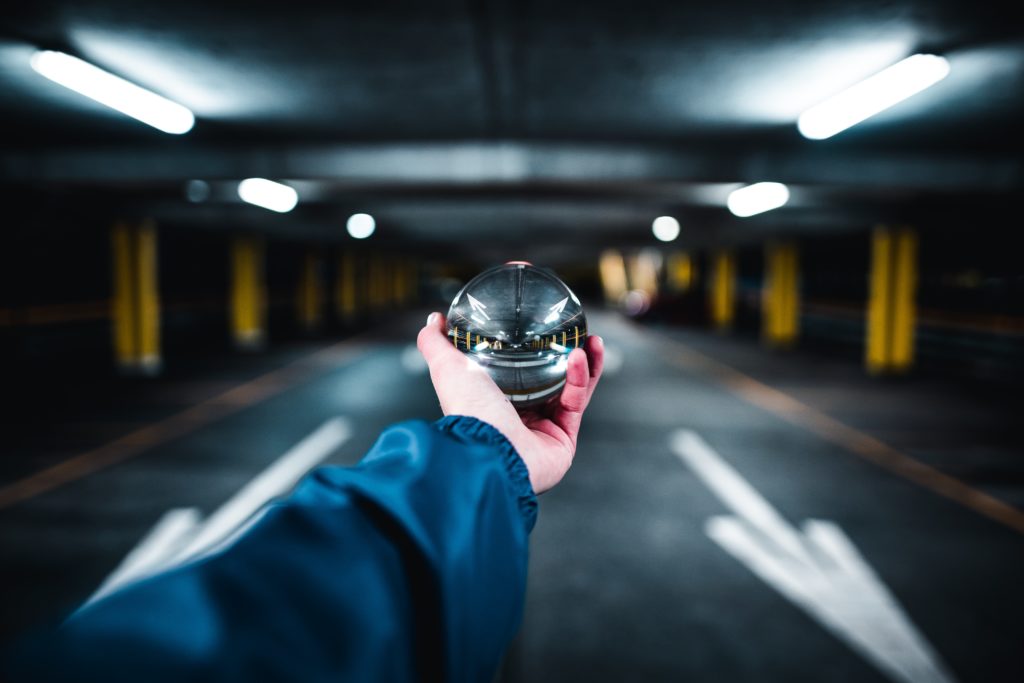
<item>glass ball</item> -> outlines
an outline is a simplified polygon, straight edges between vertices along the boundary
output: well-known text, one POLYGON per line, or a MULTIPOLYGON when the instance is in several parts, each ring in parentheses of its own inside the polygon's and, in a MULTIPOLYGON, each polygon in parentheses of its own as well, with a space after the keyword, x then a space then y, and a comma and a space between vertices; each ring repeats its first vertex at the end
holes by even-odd
POLYGON ((557 398, 564 388, 568 356, 572 349, 583 347, 587 337, 587 323, 579 300, 566 284, 550 271, 525 262, 511 262, 482 272, 464 286, 454 298, 447 317, 448 335, 455 345, 483 368, 517 409, 534 408, 557 398))

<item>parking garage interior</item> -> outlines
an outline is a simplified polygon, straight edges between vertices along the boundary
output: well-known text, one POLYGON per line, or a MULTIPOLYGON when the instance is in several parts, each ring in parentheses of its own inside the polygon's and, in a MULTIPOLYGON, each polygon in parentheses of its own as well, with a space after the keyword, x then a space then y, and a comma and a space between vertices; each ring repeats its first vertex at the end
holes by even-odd
POLYGON ((122 581, 131 558, 168 522, 202 527, 312 435, 333 434, 329 447, 257 503, 286 495, 301 474, 319 465, 355 466, 389 424, 442 416, 415 338, 429 312, 445 312, 463 285, 488 266, 521 260, 552 270, 571 287, 606 347, 605 372, 584 420, 574 465, 561 485, 539 497, 522 624, 494 676, 496 681, 1019 681, 1024 552, 1024 400, 1024 274, 1016 237, 1024 178, 1024 34, 1003 5, 915 1, 672 3, 659 0, 537 3, 496 0, 360 3, 44 1, 7 9, 0 21, 0 451, 0 645, 9 651, 57 626, 85 602, 122 581), (916 64, 938 69, 928 85, 830 135, 811 128, 823 106, 844 94, 843 113, 867 97, 858 85, 916 64), (173 105, 167 120, 147 121, 92 97, 59 68, 102 72, 173 105), (781 202, 748 210, 741 192, 759 188, 781 202))

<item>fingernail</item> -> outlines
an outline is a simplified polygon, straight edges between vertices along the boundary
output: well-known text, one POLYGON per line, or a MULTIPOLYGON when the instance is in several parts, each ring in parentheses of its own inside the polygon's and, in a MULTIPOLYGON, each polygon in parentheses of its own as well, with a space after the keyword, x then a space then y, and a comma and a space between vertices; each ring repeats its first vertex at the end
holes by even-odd
POLYGON ((438 316, 438 313, 434 312, 430 314, 429 315, 427 319, 427 325, 430 325, 434 324, 438 316))

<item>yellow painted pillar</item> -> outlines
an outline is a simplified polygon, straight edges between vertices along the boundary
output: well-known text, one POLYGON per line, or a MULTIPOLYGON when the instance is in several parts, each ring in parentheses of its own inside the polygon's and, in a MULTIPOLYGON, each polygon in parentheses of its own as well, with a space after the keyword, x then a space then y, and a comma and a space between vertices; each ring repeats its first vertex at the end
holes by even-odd
POLYGON ((393 297, 391 273, 393 264, 389 257, 385 256, 378 261, 379 271, 380 303, 382 308, 387 309, 391 307, 393 303, 393 297))
POLYGON ((628 290, 628 283, 624 260, 620 252, 613 250, 608 250, 602 253, 599 263, 599 270, 601 282, 606 302, 611 305, 618 305, 628 290))
POLYGON ((651 250, 643 250, 629 258, 627 262, 628 268, 628 280, 630 289, 641 290, 652 299, 656 298, 658 293, 658 274, 660 263, 660 254, 651 250))
POLYGON ((417 260, 410 258, 407 262, 407 304, 412 306, 419 304, 419 270, 417 260))
POLYGON ((136 227, 120 222, 112 230, 113 268, 113 286, 112 311, 115 358, 120 369, 126 372, 152 375, 158 373, 162 365, 160 330, 160 304, 158 282, 158 251, 157 230, 153 221, 146 221, 136 227))
POLYGON ((378 300, 379 297, 377 269, 377 257, 371 256, 366 259, 364 276, 365 284, 365 293, 366 309, 371 313, 376 312, 379 305, 378 300))
POLYGON ((115 359, 120 369, 129 371, 134 369, 136 356, 135 294, 133 268, 133 229, 125 223, 118 223, 111 230, 112 250, 113 278, 112 316, 115 359))
POLYGON ((796 245, 791 243, 774 243, 765 247, 765 274, 762 295, 762 331, 764 340, 769 344, 775 346, 789 346, 797 339, 799 328, 799 276, 798 253, 796 245))
POLYGON ((231 294, 230 298, 232 335, 235 343, 240 349, 257 349, 263 346, 265 339, 265 312, 264 245, 262 239, 255 237, 236 237, 231 244, 231 294))
POLYGON ((355 253, 347 249, 340 254, 338 260, 335 287, 335 300, 337 314, 342 321, 350 324, 358 315, 358 298, 355 253))
POLYGON ((323 321, 323 312, 324 290, 322 278, 322 260, 318 251, 310 248, 304 256, 297 293, 297 310, 299 323, 307 331, 313 331, 320 327, 323 321))
POLYGON ((727 329, 733 325, 735 314, 736 286, 737 272, 735 254, 731 249, 718 249, 712 255, 711 274, 709 297, 712 322, 718 329, 727 329))
POLYGON ((667 282, 669 290, 678 293, 685 293, 691 288, 694 280, 694 266, 692 257, 689 253, 680 251, 671 253, 668 258, 667 269, 667 282))
POLYGON ((870 287, 868 304, 865 360, 868 370, 874 374, 905 372, 912 366, 914 358, 914 334, 916 322, 917 250, 917 237, 914 230, 907 228, 892 229, 880 225, 872 234, 870 287))
POLYGON ((407 302, 408 288, 406 279, 407 277, 407 270, 405 260, 399 257, 392 262, 392 298, 395 305, 401 308, 405 306, 407 302))

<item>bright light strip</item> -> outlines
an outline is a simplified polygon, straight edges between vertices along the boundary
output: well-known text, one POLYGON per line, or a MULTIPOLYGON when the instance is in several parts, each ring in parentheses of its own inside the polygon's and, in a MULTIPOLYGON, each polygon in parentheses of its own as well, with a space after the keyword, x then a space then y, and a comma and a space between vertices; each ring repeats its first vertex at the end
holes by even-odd
POLYGON ((238 195, 243 201, 275 212, 286 213, 294 209, 298 202, 298 194, 294 188, 286 185, 262 178, 249 178, 240 182, 238 186, 238 195))
POLYGON ((772 182, 761 182, 738 189, 730 193, 727 200, 728 210, 738 217, 747 217, 778 208, 786 204, 789 198, 789 190, 784 184, 772 182))
POLYGON ((653 221, 652 226, 652 232, 657 239, 664 242, 669 242, 674 240, 680 235, 680 226, 678 222, 674 217, 668 216, 660 216, 653 221))
POLYGON ((31 55, 30 65, 39 74, 59 84, 160 130, 172 134, 183 134, 192 129, 195 119, 193 113, 185 107, 140 87, 73 56, 58 51, 40 50, 31 55))
POLYGON ((819 140, 828 138, 924 90, 945 78, 950 70, 949 62, 943 57, 929 54, 915 54, 893 65, 840 93, 807 110, 799 117, 797 125, 801 134, 807 138, 819 140))
POLYGON ((357 213, 348 218, 346 227, 349 234, 356 239, 365 239, 372 235, 375 230, 375 220, 371 215, 363 213, 357 213))

